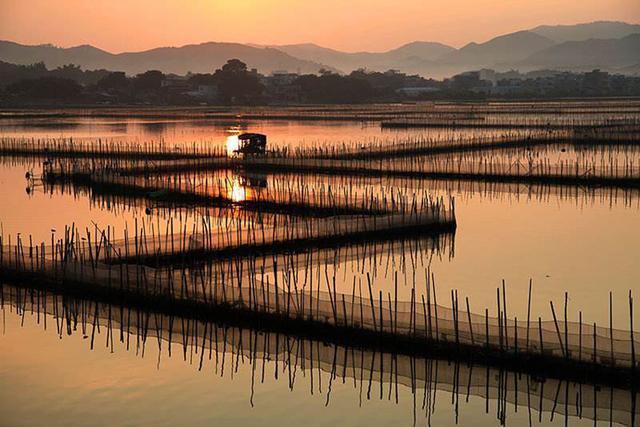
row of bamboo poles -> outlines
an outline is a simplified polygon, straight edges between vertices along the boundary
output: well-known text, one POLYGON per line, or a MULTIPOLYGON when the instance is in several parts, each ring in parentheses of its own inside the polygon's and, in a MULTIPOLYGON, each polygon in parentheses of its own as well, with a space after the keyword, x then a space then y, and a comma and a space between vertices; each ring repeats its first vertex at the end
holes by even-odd
POLYGON ((285 106, 217 107, 213 106, 201 107, 144 107, 138 106, 134 109, 124 107, 84 109, 44 110, 12 110, 0 112, 0 119, 9 120, 62 118, 66 119, 83 118, 130 119, 134 118, 149 119, 222 119, 229 120, 241 118, 260 120, 266 119, 271 120, 339 120, 344 119, 361 121, 444 114, 481 115, 491 114, 520 115, 534 114, 563 115, 579 114, 606 115, 637 113, 640 106, 636 100, 626 99, 624 100, 577 100, 510 102, 471 102, 465 103, 444 101, 397 104, 320 105, 302 106, 285 106))
POLYGON ((361 403, 377 398, 401 404, 405 396, 411 403, 414 422, 422 416, 429 425, 435 408, 450 402, 456 422, 465 418, 465 412, 458 409, 473 396, 484 398, 484 412, 489 415, 493 406, 496 419, 501 425, 507 424, 509 411, 516 414, 519 408, 527 409, 529 424, 553 421, 554 417, 564 415, 566 424, 572 418, 606 421, 634 427, 639 416, 638 395, 636 391, 560 379, 546 378, 507 369, 420 357, 325 343, 297 336, 246 329, 200 319, 182 318, 139 309, 62 296, 35 289, 4 286, 0 290, 0 304, 3 310, 14 311, 23 326, 30 319, 45 330, 53 329, 60 339, 78 332, 86 337, 91 350, 100 345, 100 338, 104 336, 104 346, 112 351, 130 351, 143 358, 157 349, 159 369, 163 357, 180 357, 199 371, 206 370, 209 363, 215 375, 222 376, 250 370, 250 403, 254 404, 255 389, 270 375, 285 382, 292 392, 296 385, 326 397, 326 405, 330 404, 334 385, 352 383, 361 403))
POLYGON ((46 193, 52 191, 49 187, 64 187, 67 183, 77 188, 90 188, 93 195, 108 194, 143 197, 153 202, 178 202, 192 206, 213 205, 223 207, 232 205, 261 213, 273 211, 304 216, 367 215, 365 216, 399 214, 406 216, 417 215, 429 206, 440 206, 429 193, 421 189, 411 189, 388 187, 383 190, 378 183, 364 183, 356 178, 343 182, 323 177, 313 178, 259 174, 238 170, 233 172, 226 170, 210 173, 193 170, 177 174, 139 176, 135 174, 112 173, 114 168, 94 165, 88 168, 65 162, 54 162, 46 167, 40 177, 29 176, 31 185, 41 182, 46 193))
MULTIPOLYGON (((502 128, 491 131, 484 130, 477 125, 473 132, 462 132, 460 124, 438 125, 436 131, 415 135, 386 135, 379 137, 370 137, 363 140, 316 141, 312 144, 299 144, 291 146, 272 140, 269 145, 269 156, 277 158, 322 158, 335 159, 366 158, 370 159, 395 157, 401 155, 454 153, 463 151, 482 151, 513 147, 530 147, 547 145, 574 144, 585 146, 612 145, 638 145, 637 135, 640 125, 601 125, 583 122, 583 126, 561 127, 510 126, 505 124, 502 128)), ((85 159, 113 158, 158 161, 222 158, 229 154, 224 142, 207 139, 171 143, 163 139, 146 141, 100 138, 94 139, 15 137, 0 137, 0 155, 18 157, 85 159)))
MULTIPOLYGON (((44 244, 24 246, 20 237, 15 245, 1 241, 0 264, 5 275, 52 282, 66 286, 76 285, 88 292, 96 289, 128 295, 137 294, 147 298, 187 302, 208 307, 226 307, 239 312, 296 322, 329 327, 347 331, 356 330, 382 337, 395 337, 415 342, 448 343, 457 349, 469 347, 502 354, 531 354, 588 364, 635 369, 637 365, 635 348, 640 344, 640 335, 633 330, 633 296, 629 290, 629 331, 614 329, 612 294, 609 303, 609 328, 583 323, 581 311, 578 322, 568 321, 568 293, 564 300, 564 320, 558 318, 553 302, 549 306, 554 321, 531 318, 531 282, 526 322, 508 316, 505 282, 496 291, 496 317, 490 317, 488 307, 482 315, 473 313, 468 298, 464 300, 466 307, 460 309, 457 291, 451 290, 451 309, 438 304, 434 276, 426 271, 426 290, 419 299, 414 274, 410 301, 399 301, 397 271, 395 275, 393 292, 374 294, 375 285, 369 271, 357 281, 354 275, 351 293, 337 293, 335 274, 330 279, 326 262, 323 277, 321 268, 316 268, 317 277, 314 284, 315 274, 300 276, 300 268, 292 264, 279 265, 277 257, 273 260, 272 271, 267 271, 249 256, 247 263, 237 256, 220 263, 197 264, 192 257, 183 257, 181 263, 170 263, 167 268, 146 268, 139 260, 146 252, 144 238, 136 233, 133 244, 134 254, 128 255, 130 244, 125 237, 124 251, 108 241, 105 232, 92 238, 88 231, 84 239, 73 227, 65 230, 64 238, 52 242, 52 248, 47 249, 44 244)), ((186 253, 189 240, 185 234, 179 250, 186 253)))
POLYGON ((222 145, 210 143, 211 141, 200 143, 196 142, 173 144, 163 139, 150 141, 139 141, 124 139, 112 140, 107 138, 87 139, 81 139, 70 137, 53 138, 47 137, 6 137, 0 137, 0 155, 7 156, 41 157, 50 158, 84 158, 88 159, 113 158, 151 160, 165 160, 226 157, 227 151, 222 145))

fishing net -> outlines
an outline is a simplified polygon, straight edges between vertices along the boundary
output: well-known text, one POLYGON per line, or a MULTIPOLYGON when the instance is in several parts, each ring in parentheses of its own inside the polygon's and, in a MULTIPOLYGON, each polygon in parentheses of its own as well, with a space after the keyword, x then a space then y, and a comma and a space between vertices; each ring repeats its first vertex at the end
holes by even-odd
MULTIPOLYGON (((160 351, 186 358, 194 353, 201 370, 204 359, 223 371, 225 362, 231 364, 230 371, 236 372, 240 364, 252 366, 253 375, 260 375, 260 364, 264 376, 265 362, 274 365, 275 372, 287 372, 291 388, 295 386, 296 369, 311 374, 311 388, 322 387, 321 372, 329 375, 329 380, 351 381, 367 398, 392 399, 400 384, 421 398, 415 399, 429 417, 435 408, 438 392, 446 394, 446 398, 440 397, 440 406, 446 399, 458 408, 458 402, 474 396, 486 399, 486 411, 489 412, 489 401, 497 401, 496 416, 504 422, 507 417, 506 404, 529 410, 529 419, 544 415, 577 417, 632 426, 640 416, 638 394, 627 390, 532 376, 496 368, 366 350, 280 334, 219 325, 215 323, 171 316, 86 300, 62 297, 56 294, 4 285, 1 291, 3 309, 7 308, 23 318, 27 316, 46 326, 45 316, 55 318, 49 325, 61 336, 82 333, 94 345, 96 332, 107 336, 107 345, 113 347, 113 340, 125 343, 144 356, 146 346, 157 346, 160 351)), ((447 313, 445 307, 438 307, 439 312, 447 313)))

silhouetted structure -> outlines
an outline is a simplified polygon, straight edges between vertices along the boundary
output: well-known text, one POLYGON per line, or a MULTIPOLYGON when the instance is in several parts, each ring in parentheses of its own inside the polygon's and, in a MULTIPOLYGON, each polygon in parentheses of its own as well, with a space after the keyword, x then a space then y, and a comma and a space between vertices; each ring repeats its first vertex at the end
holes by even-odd
POLYGON ((238 148, 233 152, 237 155, 262 155, 266 154, 266 149, 267 139, 266 135, 255 133, 245 133, 238 136, 239 144, 238 148))

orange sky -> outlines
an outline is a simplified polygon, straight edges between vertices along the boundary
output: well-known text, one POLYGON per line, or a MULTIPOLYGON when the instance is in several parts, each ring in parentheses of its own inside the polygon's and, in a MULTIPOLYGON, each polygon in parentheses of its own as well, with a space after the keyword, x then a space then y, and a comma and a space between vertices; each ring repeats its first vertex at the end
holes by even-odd
POLYGON ((114 52, 141 50, 166 45, 174 46, 207 41, 226 41, 277 44, 309 42, 349 51, 364 50, 377 51, 389 49, 413 40, 440 41, 458 47, 470 41, 484 41, 497 35, 542 24, 576 23, 597 20, 621 20, 634 23, 640 23, 640 0, 325 0, 321 1, 269 0, 0 0, 0 38, 29 44, 52 43, 64 47, 86 43, 114 52))

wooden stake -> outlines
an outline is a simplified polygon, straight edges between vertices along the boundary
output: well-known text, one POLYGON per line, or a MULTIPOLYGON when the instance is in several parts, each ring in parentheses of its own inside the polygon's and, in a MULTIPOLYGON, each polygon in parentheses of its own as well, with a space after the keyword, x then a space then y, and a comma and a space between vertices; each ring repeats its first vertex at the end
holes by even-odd
POLYGON ((559 342, 563 355, 567 356, 566 355, 563 344, 561 335, 554 308, 553 303, 551 300, 550 303, 555 327, 559 341, 559 342))
POLYGON ((529 282, 528 297, 527 319, 526 344, 526 349, 528 352, 529 348, 529 336, 530 322, 531 304, 532 282, 531 278, 529 282))
POLYGON ((465 297, 467 311, 469 324, 471 339, 472 345, 476 344, 475 343, 474 338, 473 329, 470 312, 469 300, 468 297, 465 297))

